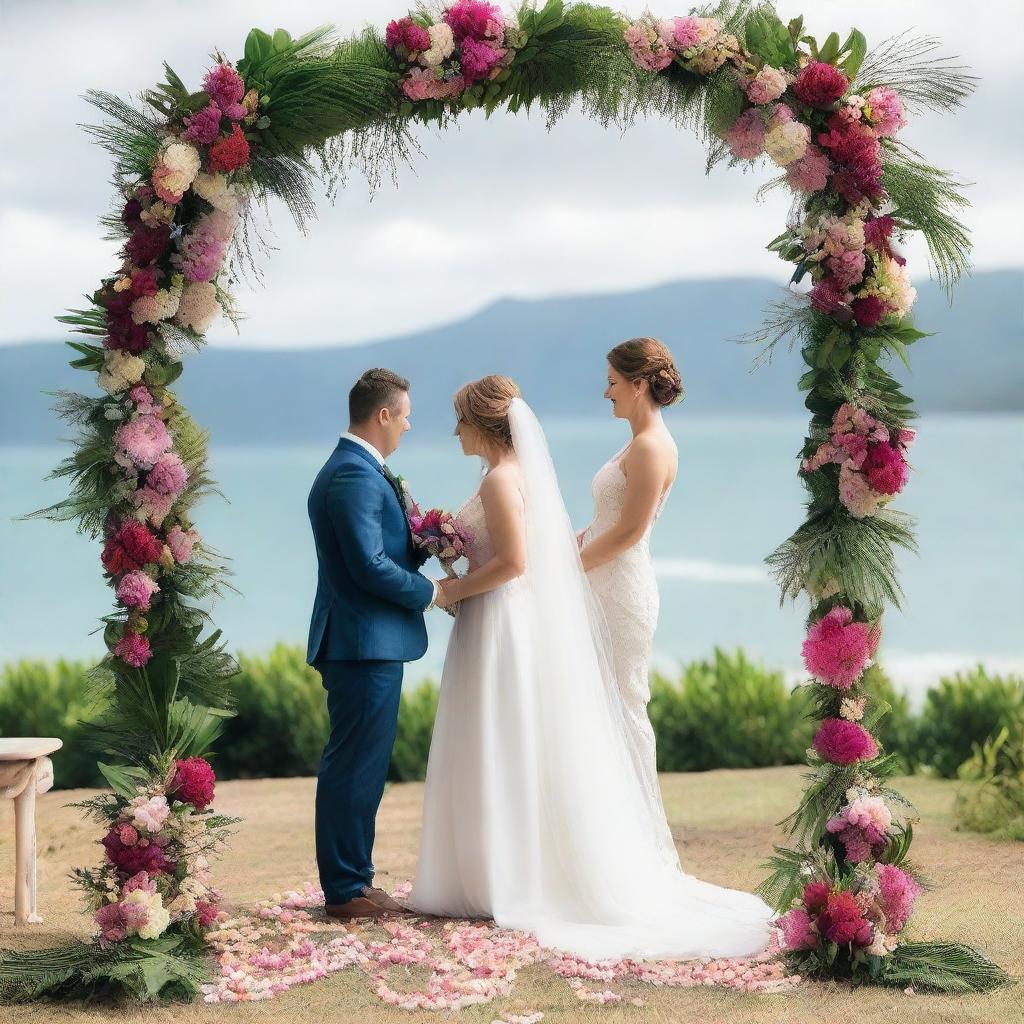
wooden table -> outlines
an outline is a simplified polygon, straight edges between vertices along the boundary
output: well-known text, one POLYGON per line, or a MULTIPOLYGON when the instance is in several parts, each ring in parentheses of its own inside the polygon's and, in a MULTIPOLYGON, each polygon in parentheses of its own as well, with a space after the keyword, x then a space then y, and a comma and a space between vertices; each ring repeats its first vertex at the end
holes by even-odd
POLYGON ((62 740, 55 738, 0 738, 0 797, 13 798, 15 802, 16 861, 15 894, 15 923, 19 925, 41 923, 41 919, 37 913, 35 805, 36 794, 48 791, 53 786, 53 770, 49 755, 62 747, 62 740))

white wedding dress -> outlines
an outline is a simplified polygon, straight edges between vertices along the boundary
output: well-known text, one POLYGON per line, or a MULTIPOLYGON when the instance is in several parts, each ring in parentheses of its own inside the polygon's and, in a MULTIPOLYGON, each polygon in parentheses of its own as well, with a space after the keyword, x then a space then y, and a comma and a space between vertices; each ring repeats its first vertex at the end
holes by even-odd
MULTIPOLYGON (((585 576, 540 425, 522 399, 512 402, 509 417, 521 474, 527 547, 527 573, 495 590, 463 601, 449 641, 428 764, 419 863, 409 903, 415 911, 449 917, 491 917, 500 926, 532 932, 543 945, 590 959, 702 958, 752 955, 764 949, 770 938, 772 911, 757 896, 700 882, 666 861, 664 815, 656 822, 629 748, 603 620, 585 576)), ((464 504, 458 516, 471 533, 470 564, 475 568, 494 555, 479 495, 464 504)))
MULTIPOLYGON (((664 855, 670 864, 679 867, 678 856, 665 815, 657 773, 655 734, 646 709, 650 700, 649 665, 660 602, 656 575, 650 551, 650 536, 671 492, 671 484, 660 499, 653 519, 641 540, 615 558, 592 569, 587 575, 607 624, 613 672, 621 697, 627 744, 641 781, 644 796, 655 821, 665 823, 659 837, 664 855)), ((628 444, 601 467, 593 479, 594 519, 584 532, 583 545, 588 544, 619 522, 625 501, 626 479, 620 463, 628 450, 628 444)))

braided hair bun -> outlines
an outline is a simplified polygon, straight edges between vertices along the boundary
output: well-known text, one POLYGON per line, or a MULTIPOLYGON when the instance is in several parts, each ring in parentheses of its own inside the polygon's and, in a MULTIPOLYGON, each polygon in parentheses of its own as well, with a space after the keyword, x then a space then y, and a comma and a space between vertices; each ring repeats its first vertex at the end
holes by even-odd
POLYGON ((681 376, 670 351, 661 341, 648 337, 640 337, 623 342, 613 348, 607 355, 608 363, 629 381, 646 380, 651 398, 660 406, 669 406, 683 398, 685 391, 681 376))

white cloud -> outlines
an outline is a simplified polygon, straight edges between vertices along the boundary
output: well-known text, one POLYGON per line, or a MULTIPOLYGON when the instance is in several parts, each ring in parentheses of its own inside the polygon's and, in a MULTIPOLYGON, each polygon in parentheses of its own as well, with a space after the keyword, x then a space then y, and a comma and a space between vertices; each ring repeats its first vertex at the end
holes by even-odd
MULTIPOLYGON (((248 319, 240 342, 228 327, 216 330, 214 343, 281 344, 351 341, 389 335, 456 318, 504 295, 526 296, 632 288, 675 278, 754 274, 785 278, 787 269, 762 249, 786 215, 782 193, 756 205, 752 195, 770 173, 741 174, 721 168, 705 179, 702 148, 694 138, 656 122, 641 124, 623 136, 571 115, 548 134, 539 116, 484 120, 478 113, 445 135, 422 131, 423 159, 399 173, 399 187, 386 182, 372 202, 362 181, 345 188, 334 208, 325 202, 309 238, 302 238, 280 210, 275 216, 277 250, 267 263, 264 289, 238 289, 248 319)), ((163 3, 138 2, 127 19, 122 3, 27 2, 0 5, 6 145, 0 159, 3 314, 0 341, 56 336, 53 317, 112 268, 110 249, 94 222, 110 202, 109 159, 75 124, 95 120, 95 113, 79 96, 90 87, 127 95, 152 85, 165 58, 187 81, 198 83, 214 46, 236 56, 251 24, 272 28, 284 20, 295 34, 334 19, 343 35, 368 22, 381 25, 404 9, 390 0, 295 0, 286 10, 268 0, 175 3, 173 19, 163 3)), ((852 13, 872 41, 908 28, 946 38, 983 77, 978 93, 957 117, 926 116, 908 129, 907 138, 933 161, 976 183, 966 218, 974 233, 977 267, 1020 265, 1017 238, 1024 211, 1018 188, 1020 139, 1007 128, 1016 119, 1017 2, 987 3, 983 17, 969 18, 953 0, 861 3, 853 12, 846 0, 816 0, 807 17, 811 31, 847 31, 852 13)), ((926 275, 922 246, 909 253, 917 278, 926 275)), ((619 9, 639 13, 647 3, 620 0, 619 9)), ((798 13, 799 5, 778 4, 783 18, 798 13)))

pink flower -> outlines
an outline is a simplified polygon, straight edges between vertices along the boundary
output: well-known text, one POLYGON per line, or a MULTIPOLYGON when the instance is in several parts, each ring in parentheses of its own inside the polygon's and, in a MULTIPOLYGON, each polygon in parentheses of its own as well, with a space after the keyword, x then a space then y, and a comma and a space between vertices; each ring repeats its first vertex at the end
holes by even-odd
POLYGON ((909 472, 907 464, 899 448, 887 443, 872 445, 865 460, 862 468, 871 487, 881 494, 892 495, 900 492, 905 485, 909 472))
POLYGON ((149 610, 152 596, 160 590, 159 586, 149 575, 139 570, 135 570, 124 575, 116 588, 117 599, 128 608, 137 608, 144 611, 149 610))
POLYGON ((779 919, 777 923, 782 930, 784 947, 789 950, 812 949, 816 948, 818 944, 818 937, 812 927, 810 917, 804 909, 794 908, 789 911, 779 919))
POLYGON ((398 51, 403 58, 414 52, 421 52, 429 49, 431 45, 430 33, 426 29, 416 23, 409 15, 398 20, 392 20, 387 26, 385 32, 385 44, 390 49, 398 51))
POLYGON ((808 64, 800 71, 793 84, 793 93, 806 104, 816 107, 830 107, 844 95, 849 85, 847 78, 834 66, 824 62, 816 61, 808 64))
POLYGON ((219 135, 222 112, 216 104, 211 102, 203 109, 185 117, 184 122, 186 128, 182 136, 186 140, 204 145, 208 145, 214 142, 219 135))
POLYGON ((760 155, 763 149, 765 134, 764 118, 757 108, 748 108, 737 120, 725 135, 724 139, 734 156, 739 159, 754 159, 760 155))
POLYGON ((863 251, 845 251, 827 258, 827 266, 837 288, 847 291, 854 285, 860 283, 863 279, 866 261, 863 251))
POLYGON ((653 41, 645 26, 638 24, 630 24, 624 31, 624 38, 629 48, 631 58, 638 67, 650 71, 661 71, 672 63, 674 56, 673 51, 660 39, 653 41))
POLYGON ((869 92, 865 98, 876 132, 881 136, 892 136, 907 123, 901 98, 895 91, 887 87, 877 87, 869 92))
POLYGON ((855 299, 851 304, 854 319, 859 326, 870 329, 878 324, 887 312, 886 306, 878 296, 872 295, 855 299))
POLYGON ((751 103, 762 105, 773 102, 782 96, 787 87, 787 80, 784 72, 766 64, 754 78, 749 81, 746 87, 747 96, 751 103))
POLYGON ((215 923, 218 915, 218 909, 215 903, 199 900, 196 904, 196 921, 200 928, 207 929, 215 923))
POLYGON ((139 834, 132 824, 124 823, 117 827, 117 832, 118 838, 123 845, 127 847, 138 845, 139 840, 139 834))
POLYGON ((827 904, 818 917, 817 923, 820 931, 829 940, 839 945, 850 943, 863 946, 870 945, 873 932, 872 925, 864 916, 863 911, 852 893, 845 891, 831 893, 827 904))
POLYGON ((241 102, 245 93, 245 86, 240 74, 228 63, 219 63, 208 72, 204 79, 204 89, 213 103, 223 110, 241 102))
POLYGON ((139 415, 118 427, 114 436, 114 444, 136 467, 143 469, 150 469, 160 456, 171 447, 171 438, 163 422, 154 415, 139 415))
POLYGON ((129 390, 129 398, 136 406, 137 413, 148 415, 153 414, 162 407, 159 403, 156 403, 152 395, 146 386, 142 385, 138 385, 129 390))
POLYGON ((696 17, 692 16, 674 18, 674 29, 672 41, 674 45, 680 52, 692 48, 700 42, 701 36, 700 26, 696 17))
POLYGON ((210 764, 202 757, 193 757, 175 761, 176 771, 169 792, 179 800, 193 805, 197 811, 202 811, 213 801, 216 776, 210 764))
POLYGON ((150 833, 158 833, 171 812, 165 796, 161 794, 153 797, 138 796, 131 802, 126 810, 132 814, 132 823, 137 830, 144 830, 150 833))
POLYGON ((180 494, 184 489, 188 479, 188 473, 181 459, 176 453, 166 452, 155 462, 146 479, 146 485, 161 494, 176 495, 180 494))
POLYGON ((873 515, 877 510, 883 496, 871 487, 866 476, 848 461, 841 466, 839 484, 839 498, 854 519, 860 519, 873 515))
POLYGON ((143 667, 151 658, 151 649, 149 640, 146 636, 128 631, 116 643, 113 653, 127 664, 137 668, 143 667))
POLYGON ((432 69, 413 67, 401 81, 402 92, 412 101, 449 99, 460 95, 466 87, 466 81, 461 74, 449 79, 438 79, 432 69))
POLYGON ((150 878, 146 871, 139 871, 126 881, 122 889, 122 895, 126 895, 135 890, 140 890, 155 894, 157 890, 156 880, 150 878))
POLYGON ((823 759, 832 763, 848 765, 873 758, 878 754, 878 746, 873 737, 860 724, 839 718, 826 718, 821 724, 813 740, 813 747, 823 759))
POLYGON ((876 855, 884 844, 892 821, 892 815, 883 799, 865 794, 854 798, 826 823, 827 832, 838 836, 844 847, 847 861, 851 863, 860 863, 876 855))
POLYGON ((137 510, 137 515, 140 521, 147 522, 158 528, 162 526, 176 500, 177 495, 163 493, 149 486, 145 486, 135 492, 132 496, 132 501, 137 510))
POLYGON ((846 293, 831 278, 823 278, 814 285, 809 294, 809 299, 813 307, 820 312, 829 315, 833 314, 845 308, 846 302, 846 293))
POLYGON ((802 648, 804 663, 809 672, 824 683, 841 690, 847 690, 861 674, 870 656, 871 630, 867 623, 853 621, 853 612, 847 607, 835 606, 821 619, 810 627, 802 648))
POLYGON ((920 886, 910 875, 895 865, 884 864, 875 866, 879 884, 879 901, 886 918, 886 933, 894 934, 902 930, 912 913, 915 902, 922 890, 920 886))
POLYGON ((232 240, 238 217, 223 211, 215 210, 200 219, 193 231, 182 242, 180 256, 182 271, 186 279, 191 282, 207 282, 212 280, 220 270, 232 240))
POLYGON ((811 193, 823 190, 826 186, 831 169, 831 162, 822 150, 812 143, 809 143, 803 156, 786 167, 787 180, 791 188, 798 192, 811 193))
POLYGON ((167 534, 167 544, 170 549, 175 562, 179 564, 184 564, 190 561, 193 553, 193 548, 200 538, 198 531, 194 528, 184 531, 177 523, 167 534))
POLYGON ((467 36, 461 43, 461 67, 465 81, 470 84, 487 78, 492 68, 496 66, 505 54, 503 49, 496 48, 485 42, 480 42, 467 36))

